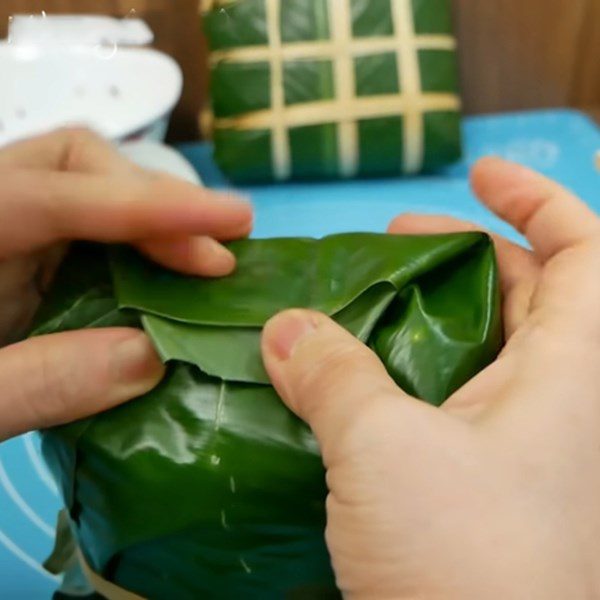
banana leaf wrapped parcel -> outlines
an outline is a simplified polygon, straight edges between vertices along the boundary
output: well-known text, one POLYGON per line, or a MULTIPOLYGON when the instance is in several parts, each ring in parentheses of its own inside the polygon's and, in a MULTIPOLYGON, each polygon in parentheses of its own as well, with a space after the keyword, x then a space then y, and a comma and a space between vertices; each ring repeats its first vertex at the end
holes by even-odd
POLYGON ((206 126, 212 130, 216 162, 231 181, 251 182, 391 176, 434 170, 459 160, 462 150, 459 80, 450 0, 204 0, 203 27, 210 47, 211 110, 206 113, 206 126))
POLYGON ((258 349, 262 325, 275 313, 289 307, 307 307, 327 313, 375 351, 400 387, 436 406, 496 357, 501 342, 500 301, 493 244, 483 233, 434 236, 390 236, 374 234, 342 234, 319 239, 242 240, 229 245, 239 261, 236 273, 217 281, 179 275, 152 264, 128 247, 74 246, 38 316, 33 335, 90 327, 131 326, 144 328, 169 368, 159 387, 131 403, 82 421, 42 432, 42 451, 63 496, 71 540, 58 540, 63 550, 71 543, 97 591, 107 598, 193 599, 200 598, 334 598, 337 592, 324 537, 326 485, 319 450, 309 428, 285 407, 268 381, 258 349))

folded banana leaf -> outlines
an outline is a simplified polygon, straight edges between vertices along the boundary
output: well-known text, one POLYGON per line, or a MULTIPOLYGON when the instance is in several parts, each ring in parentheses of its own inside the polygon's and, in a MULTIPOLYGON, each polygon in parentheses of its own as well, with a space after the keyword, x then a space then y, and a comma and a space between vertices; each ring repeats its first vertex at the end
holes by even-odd
POLYGON ((335 597, 337 591, 324 538, 326 485, 319 450, 309 428, 283 405, 266 377, 259 351, 260 330, 269 317, 286 307, 308 307, 327 313, 377 353, 398 385, 436 406, 496 357, 501 341, 497 273, 493 245, 484 234, 468 233, 455 235, 402 237, 371 234, 343 234, 318 240, 304 239, 243 240, 229 245, 239 261, 235 275, 217 280, 181 276, 154 265, 127 247, 74 246, 39 314, 33 335, 76 329, 120 325, 143 327, 170 368, 157 389, 126 405, 79 422, 43 432, 43 452, 62 493, 76 545, 89 569, 107 581, 147 599, 335 597))

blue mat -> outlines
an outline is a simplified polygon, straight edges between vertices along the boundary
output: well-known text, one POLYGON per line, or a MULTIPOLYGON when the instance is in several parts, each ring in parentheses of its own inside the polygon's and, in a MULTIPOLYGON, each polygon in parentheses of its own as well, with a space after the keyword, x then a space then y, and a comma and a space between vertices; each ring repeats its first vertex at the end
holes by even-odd
MULTIPOLYGON (((491 154, 507 157, 537 169, 565 184, 587 201, 600 213, 600 173, 594 167, 594 155, 600 148, 600 131, 586 116, 570 111, 538 112, 469 118, 465 124, 467 155, 464 162, 435 177, 346 183, 325 183, 248 188, 244 190, 254 201, 257 213, 255 236, 306 235, 318 236, 341 231, 383 231, 391 218, 402 212, 443 212, 474 221, 517 239, 517 235, 476 203, 469 190, 467 178, 469 165, 480 156, 491 154)), ((57 581, 39 566, 51 550, 55 518, 59 507, 56 490, 39 456, 37 437, 31 434, 0 445, 0 598, 35 600, 50 598, 57 581)), ((180 149, 197 168, 206 184, 221 187, 227 186, 210 159, 210 147, 201 144, 183 145, 180 149)))

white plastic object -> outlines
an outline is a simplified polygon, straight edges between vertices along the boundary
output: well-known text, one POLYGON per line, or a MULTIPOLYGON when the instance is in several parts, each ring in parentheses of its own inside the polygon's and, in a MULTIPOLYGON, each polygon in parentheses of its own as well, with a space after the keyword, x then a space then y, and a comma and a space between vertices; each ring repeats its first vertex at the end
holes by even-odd
POLYGON ((154 39, 153 32, 143 20, 129 17, 121 19, 97 15, 72 15, 60 16, 40 14, 36 15, 16 15, 10 18, 8 38, 11 44, 22 45, 57 45, 80 46, 110 45, 125 46, 144 46, 152 43, 154 39))
POLYGON ((54 129, 61 126, 88 126, 107 138, 119 141, 134 137, 163 141, 171 113, 181 95, 183 80, 181 70, 175 61, 165 54, 147 48, 97 47, 51 47, 19 45, 0 43, 0 147, 10 142, 54 129))
POLYGON ((120 152, 143 168, 155 171, 161 171, 182 179, 197 185, 202 184, 198 174, 191 164, 178 152, 172 148, 159 143, 147 141, 137 141, 133 142, 126 142, 120 146, 120 152))

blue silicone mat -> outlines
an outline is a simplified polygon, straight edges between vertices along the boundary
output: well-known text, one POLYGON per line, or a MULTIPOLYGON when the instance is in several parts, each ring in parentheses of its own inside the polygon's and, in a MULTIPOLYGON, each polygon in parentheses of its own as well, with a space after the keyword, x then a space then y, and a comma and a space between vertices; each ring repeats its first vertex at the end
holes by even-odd
MULTIPOLYGON (((576 192, 600 213, 600 172, 594 168, 594 156, 600 149, 600 130, 585 116, 573 111, 546 111, 471 118, 465 122, 466 159, 437 177, 345 183, 326 183, 248 188, 244 191, 253 198, 257 214, 255 235, 259 237, 306 235, 318 236, 341 231, 383 231, 391 218, 402 211, 443 212, 478 222, 501 233, 517 237, 512 231, 476 203, 469 190, 467 177, 469 165, 480 156, 491 154, 503 156, 535 168, 556 179, 576 192)), ((0 445, 0 600, 18 599, 35 600, 50 598, 57 582, 39 566, 51 550, 55 517, 60 505, 56 490, 40 459, 36 435, 31 434, 0 445)), ((198 170, 206 184, 219 187, 227 186, 210 159, 210 147, 201 144, 185 145, 179 148, 198 170)))

